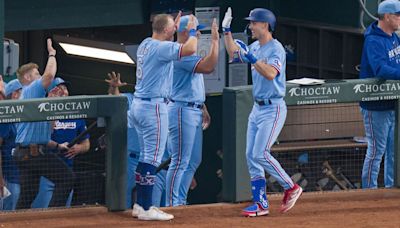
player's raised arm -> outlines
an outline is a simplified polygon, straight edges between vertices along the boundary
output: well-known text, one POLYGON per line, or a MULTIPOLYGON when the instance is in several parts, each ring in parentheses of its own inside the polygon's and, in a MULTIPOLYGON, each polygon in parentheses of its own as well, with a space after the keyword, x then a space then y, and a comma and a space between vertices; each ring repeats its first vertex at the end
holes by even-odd
POLYGON ((195 70, 196 73, 204 73, 208 74, 214 71, 216 65, 218 61, 219 51, 219 39, 218 26, 216 22, 216 21, 215 17, 212 24, 212 34, 211 32, 212 37, 210 50, 208 55, 202 59, 198 65, 195 70))
POLYGON ((193 15, 191 15, 189 21, 187 25, 187 29, 189 32, 189 39, 184 43, 182 47, 181 56, 189 56, 194 54, 197 50, 197 32, 196 28, 195 19, 193 15))
POLYGON ((234 54, 235 51, 239 50, 239 48, 235 43, 232 36, 231 31, 230 25, 233 18, 232 16, 232 12, 231 7, 228 7, 228 8, 225 14, 224 18, 222 22, 222 28, 224 35, 224 40, 226 49, 231 60, 233 58, 234 54))
POLYGON ((57 51, 53 48, 51 39, 49 38, 47 41, 48 59, 46 67, 42 77, 43 86, 46 90, 49 87, 53 80, 55 76, 57 69, 56 52, 57 51))

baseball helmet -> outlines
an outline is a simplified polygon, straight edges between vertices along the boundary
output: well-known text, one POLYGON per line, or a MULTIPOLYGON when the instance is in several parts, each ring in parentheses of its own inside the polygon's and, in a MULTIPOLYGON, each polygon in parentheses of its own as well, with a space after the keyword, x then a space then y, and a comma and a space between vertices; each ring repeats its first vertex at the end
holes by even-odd
POLYGON ((256 8, 252 10, 251 10, 248 17, 245 18, 245 20, 261 22, 266 22, 270 25, 269 26, 270 31, 274 31, 276 23, 276 18, 272 11, 262 8, 256 8))

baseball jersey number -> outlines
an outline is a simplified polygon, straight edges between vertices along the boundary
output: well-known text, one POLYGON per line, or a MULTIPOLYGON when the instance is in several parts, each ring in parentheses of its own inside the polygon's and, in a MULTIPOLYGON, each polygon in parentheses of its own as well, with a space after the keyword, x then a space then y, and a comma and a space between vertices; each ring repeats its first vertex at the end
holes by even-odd
POLYGON ((147 53, 148 55, 148 49, 147 44, 143 44, 145 45, 139 47, 137 55, 137 70, 136 72, 137 80, 142 80, 143 76, 143 68, 144 58, 147 53))
POLYGON ((141 80, 143 76, 143 72, 142 68, 143 62, 143 58, 142 54, 140 57, 138 54, 137 64, 137 68, 136 75, 138 80, 141 80))

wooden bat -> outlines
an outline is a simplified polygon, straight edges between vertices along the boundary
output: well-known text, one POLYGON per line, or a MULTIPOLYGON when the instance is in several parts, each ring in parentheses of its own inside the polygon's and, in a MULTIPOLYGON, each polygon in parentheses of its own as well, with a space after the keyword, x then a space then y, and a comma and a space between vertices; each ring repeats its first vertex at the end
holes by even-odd
POLYGON ((350 188, 350 189, 354 189, 356 188, 352 182, 346 177, 348 176, 345 176, 340 167, 339 167, 336 172, 336 174, 340 176, 346 183, 350 188))
POLYGON ((338 179, 335 175, 331 166, 330 166, 328 161, 324 161, 323 164, 324 170, 323 168, 323 173, 329 177, 337 183, 339 187, 343 189, 344 190, 348 190, 348 188, 340 181, 338 179))
POLYGON ((70 148, 80 141, 82 138, 83 137, 96 126, 97 122, 98 121, 95 121, 87 127, 87 129, 82 132, 77 136, 70 142, 69 141, 68 147, 70 148))

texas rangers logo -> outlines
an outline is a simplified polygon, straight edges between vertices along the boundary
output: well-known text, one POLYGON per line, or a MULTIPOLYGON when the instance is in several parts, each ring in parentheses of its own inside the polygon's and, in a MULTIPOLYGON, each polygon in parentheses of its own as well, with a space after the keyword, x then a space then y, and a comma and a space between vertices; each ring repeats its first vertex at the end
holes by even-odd
POLYGON ((56 121, 55 124, 54 129, 57 130, 75 129, 76 129, 76 123, 75 121, 71 122, 64 122, 56 121))
POLYGON ((278 67, 281 68, 282 64, 279 60, 274 60, 274 64, 278 67))

